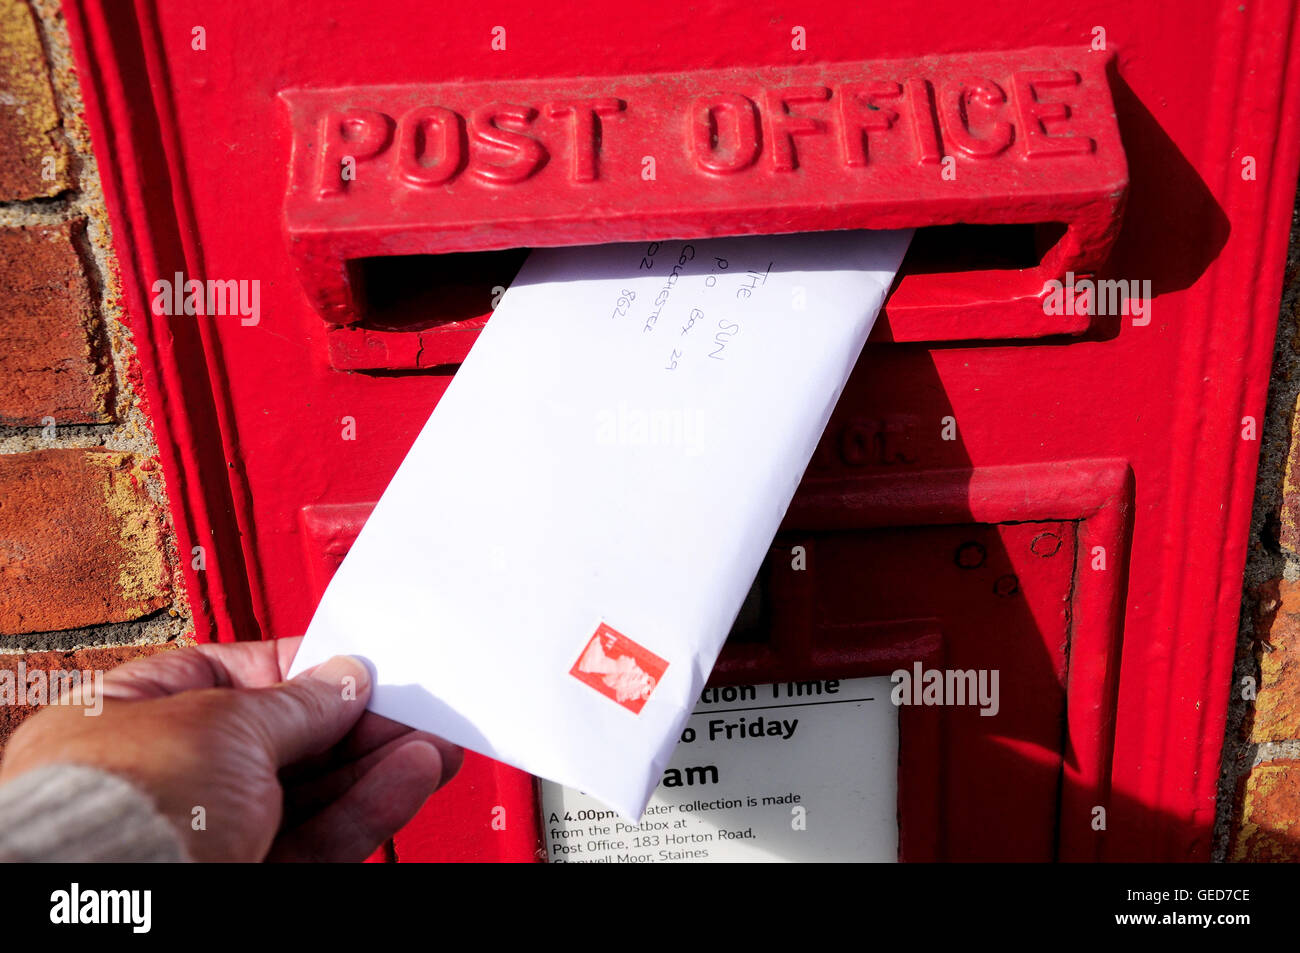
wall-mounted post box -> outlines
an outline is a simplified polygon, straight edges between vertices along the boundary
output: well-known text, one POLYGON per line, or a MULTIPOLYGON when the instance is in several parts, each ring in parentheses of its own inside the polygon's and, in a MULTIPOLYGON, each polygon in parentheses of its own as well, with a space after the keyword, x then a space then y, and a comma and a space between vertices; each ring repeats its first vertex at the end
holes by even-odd
MULTIPOLYGON (((531 247, 860 228, 917 228, 900 276, 713 675, 711 686, 820 685, 929 669, 998 673, 997 713, 970 706, 902 705, 889 726, 900 859, 1204 859, 1208 854, 1249 506, 1285 235, 1300 156, 1295 10, 1288 4, 1029 4, 990 15, 957 3, 903 3, 869 16, 855 3, 643 10, 502 2, 449 20, 414 2, 331 0, 305 14, 259 4, 78 0, 67 4, 107 195, 183 552, 205 552, 187 577, 201 637, 224 640, 301 634, 331 574, 531 247), (255 282, 257 308, 167 308, 175 277, 226 290, 255 282)), ((571 859, 550 832, 537 779, 473 756, 460 777, 394 840, 396 859, 571 859)))

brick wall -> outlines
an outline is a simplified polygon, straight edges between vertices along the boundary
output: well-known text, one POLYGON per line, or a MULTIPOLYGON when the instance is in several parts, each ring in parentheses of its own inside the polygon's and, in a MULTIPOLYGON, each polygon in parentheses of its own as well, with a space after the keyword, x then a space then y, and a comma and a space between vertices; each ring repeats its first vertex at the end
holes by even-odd
MULTIPOLYGON (((134 389, 132 338, 121 313, 107 219, 59 7, 50 0, 0 0, 0 670, 103 669, 186 639, 188 619, 165 504, 165 488, 146 414, 134 389)), ((31 710, 23 696, 16 705, 0 698, 0 745, 31 710)))

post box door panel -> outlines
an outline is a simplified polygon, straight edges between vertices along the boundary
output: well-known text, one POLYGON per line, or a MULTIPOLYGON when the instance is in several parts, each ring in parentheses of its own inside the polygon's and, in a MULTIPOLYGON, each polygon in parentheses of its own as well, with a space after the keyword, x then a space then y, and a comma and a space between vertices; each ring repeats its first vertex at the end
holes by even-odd
MULTIPOLYGON (((1098 805, 1112 809, 1105 781, 1113 728, 1110 717, 1120 625, 1112 608, 1124 583, 1126 522, 1131 512, 1129 471, 1122 463, 1073 460, 1061 465, 970 471, 923 471, 902 480, 890 476, 809 482, 799 494, 759 576, 711 681, 716 684, 852 677, 929 669, 997 673, 997 715, 988 718, 976 704, 917 711, 905 704, 900 726, 900 840, 904 859, 1091 860, 1097 847, 1086 836, 1098 805), (1069 661, 1075 644, 1086 662, 1071 699, 1069 661), (1092 569, 1092 551, 1109 548, 1110 565, 1092 569), (1043 495, 1025 499, 1026 487, 1043 495)), ((525 774, 474 756, 460 779, 394 840, 398 860, 527 859, 545 855, 536 826, 535 790, 525 774)), ((321 589, 371 508, 362 504, 306 516, 308 547, 321 589)))
MULTIPOLYGON (((528 247, 860 227, 917 227, 909 258, 804 480, 779 541, 805 538, 813 558, 802 578, 768 568, 770 642, 735 640, 714 676, 736 682, 803 672, 884 674, 909 652, 1001 668, 1005 717, 918 722, 900 778, 904 856, 1186 859, 1208 857, 1254 467, 1285 238, 1297 170, 1300 41, 1293 4, 1196 1, 1176 7, 1104 0, 996 5, 907 0, 877 9, 831 0, 799 10, 765 0, 703 7, 500 3, 448 17, 412 0, 327 0, 306 11, 271 4, 72 0, 65 5, 110 212, 148 405, 155 423, 200 638, 285 637, 303 632, 327 576, 418 433, 528 247), (171 314, 154 289, 181 281, 249 282, 256 309, 171 314), (1127 283, 1143 313, 1062 306, 1048 284, 1092 277, 1127 283), (950 562, 964 542, 984 546, 985 566, 965 570, 950 562), (991 787, 992 766, 1018 779, 1010 794, 991 787), (1043 531, 1062 541, 1050 558, 1034 551, 1043 531), (1022 835, 1007 827, 1012 803, 1026 820, 1022 835), (1104 831, 1092 826, 1094 807, 1108 807, 1104 831), (1013 575, 1016 593, 989 589, 1013 575)), ((463 856, 535 857, 536 831, 512 809, 530 799, 529 778, 472 758, 465 775, 430 811, 445 810, 437 833, 421 821, 397 839, 397 856, 420 857, 436 842, 463 856), (505 832, 491 828, 496 806, 511 808, 505 832)))

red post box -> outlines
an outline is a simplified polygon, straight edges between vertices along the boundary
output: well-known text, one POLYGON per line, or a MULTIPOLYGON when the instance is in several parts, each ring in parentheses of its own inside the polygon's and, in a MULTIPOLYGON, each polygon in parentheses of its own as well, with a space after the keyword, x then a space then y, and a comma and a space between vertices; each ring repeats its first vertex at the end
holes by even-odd
MULTIPOLYGON (((898 3, 869 15, 853 3, 638 9, 500 3, 453 19, 406 0, 324 2, 307 13, 248 3, 74 1, 67 5, 103 177, 183 552, 197 553, 187 578, 201 638, 228 640, 301 634, 326 583, 530 247, 856 228, 917 228, 912 250, 755 585, 753 611, 714 669, 713 685, 886 675, 914 664, 1000 672, 1000 713, 904 706, 898 716, 898 840, 901 859, 1207 859, 1248 519, 1285 237, 1297 173, 1300 36, 1291 4, 1208 2, 1172 9, 1129 3, 999 5, 996 14, 957 3, 898 3)), ((472 756, 460 777, 394 840, 396 859, 544 859, 536 779, 472 756)))

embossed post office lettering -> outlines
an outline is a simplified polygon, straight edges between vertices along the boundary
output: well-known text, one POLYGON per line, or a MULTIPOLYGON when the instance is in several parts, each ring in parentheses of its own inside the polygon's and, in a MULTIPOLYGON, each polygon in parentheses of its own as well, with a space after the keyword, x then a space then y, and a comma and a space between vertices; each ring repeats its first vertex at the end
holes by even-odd
MULTIPOLYGON (((904 279, 891 301, 887 319, 894 340, 1013 337, 1079 333, 1088 327, 1086 316, 1042 321, 1043 284, 1070 271, 1085 275, 1103 261, 1115 236, 1127 186, 1127 171, 1106 78, 1107 59, 1082 49, 1039 50, 802 67, 699 71, 686 74, 285 90, 294 146, 285 220, 303 286, 321 317, 335 329, 331 356, 338 367, 403 365, 391 335, 359 327, 368 311, 350 263, 366 258, 570 244, 824 229, 825 202, 834 194, 842 227, 886 228, 951 224, 1060 225, 1037 265, 1018 272, 936 274, 904 279)), ((455 362, 467 352, 474 334, 420 335, 420 357, 455 362)))

